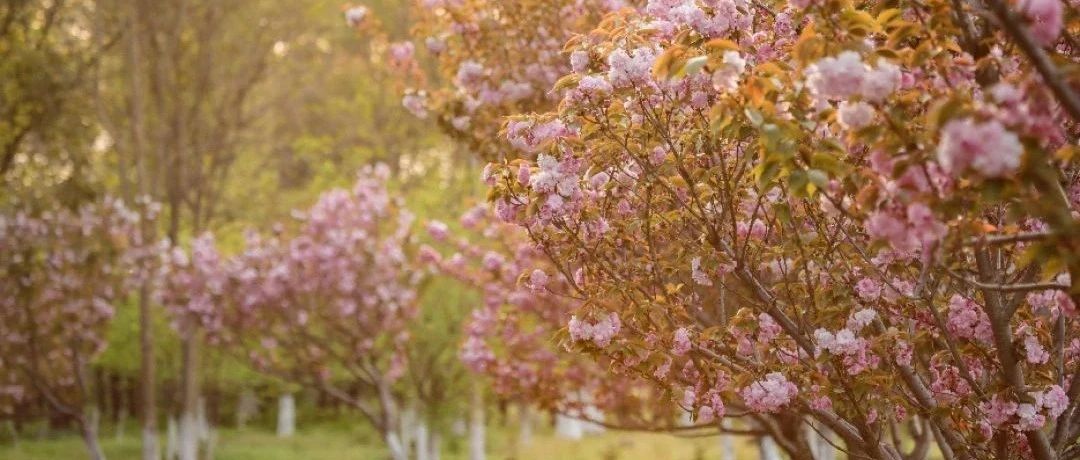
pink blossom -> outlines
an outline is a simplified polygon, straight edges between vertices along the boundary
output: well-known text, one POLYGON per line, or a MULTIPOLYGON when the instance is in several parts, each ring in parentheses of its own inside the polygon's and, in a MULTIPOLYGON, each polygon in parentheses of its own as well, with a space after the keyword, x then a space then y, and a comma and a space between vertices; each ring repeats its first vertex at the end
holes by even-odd
POLYGON ((608 56, 608 63, 609 67, 608 78, 613 87, 625 87, 633 85, 641 85, 651 80, 651 70, 656 53, 653 49, 642 47, 628 52, 622 49, 617 49, 608 56))
POLYGON ((995 120, 979 122, 971 118, 949 121, 942 130, 942 137, 937 149, 938 162, 947 173, 957 176, 969 168, 986 177, 993 178, 1006 176, 1014 172, 1019 166, 1024 150, 1016 134, 1008 130, 999 122, 995 120))
POLYGON ((1069 398, 1065 391, 1059 385, 1052 385, 1044 392, 1040 392, 1035 394, 1036 403, 1048 410, 1047 411, 1051 418, 1057 418, 1066 410, 1069 404, 1069 398))
POLYGON ((391 44, 389 48, 389 56, 391 65, 399 67, 405 67, 412 63, 413 57, 414 57, 415 47, 413 43, 409 41, 405 41, 391 44))
POLYGON ((611 341, 619 332, 621 328, 621 321, 616 313, 612 313, 593 324, 573 316, 568 325, 568 331, 572 340, 576 342, 591 340, 597 347, 602 348, 607 347, 611 341))
POLYGON ((879 102, 884 100, 894 92, 899 86, 901 82, 901 72, 899 67, 883 59, 879 59, 877 66, 868 72, 861 88, 860 91, 864 99, 871 102, 879 102))
POLYGON ((535 292, 544 292, 549 280, 548 276, 542 269, 535 269, 531 274, 529 278, 530 288, 535 292))
POLYGON ((854 312, 847 322, 847 328, 856 332, 868 325, 877 317, 877 313, 871 309, 867 308, 854 312))
POLYGON ((571 67, 574 72, 581 73, 585 72, 588 68, 590 60, 588 52, 581 50, 576 50, 571 53, 570 58, 571 67))
POLYGON ((837 114, 838 122, 845 128, 851 130, 857 130, 870 125, 874 121, 875 113, 873 107, 864 102, 852 102, 844 101, 839 104, 839 108, 837 114))
POLYGON ((1019 5, 1020 11, 1031 21, 1028 28, 1031 35, 1041 46, 1052 46, 1057 40, 1063 27, 1063 7, 1060 0, 1022 0, 1019 5))
POLYGON ((747 62, 738 52, 729 50, 724 52, 721 64, 714 72, 712 76, 712 81, 714 88, 718 91, 731 91, 738 87, 739 80, 744 72, 746 67, 747 62))
POLYGON ((421 119, 427 118, 428 114, 426 106, 426 96, 422 93, 410 93, 403 96, 402 105, 404 107, 414 116, 421 119))
POLYGON ((994 395, 991 400, 980 403, 979 407, 987 421, 992 427, 998 427, 1009 421, 1015 414, 1018 407, 1017 403, 1003 399, 1000 395, 994 395))
POLYGON ((988 316, 974 300, 955 294, 950 298, 947 316, 947 329, 958 337, 973 340, 986 344, 992 343, 993 334, 988 316))
POLYGON ((764 379, 752 383, 741 390, 740 395, 748 407, 753 411, 761 413, 775 413, 792 401, 798 393, 798 388, 781 373, 774 372, 766 375, 764 379))
POLYGON ((765 313, 758 314, 758 333, 757 340, 759 343, 766 344, 770 343, 781 333, 782 329, 771 316, 765 313))
POLYGON ((806 71, 807 85, 811 92, 822 98, 832 100, 844 99, 860 89, 867 76, 867 69, 859 54, 853 51, 844 51, 834 57, 826 57, 809 66, 806 71))
POLYGON ((1034 364, 1044 364, 1049 360, 1050 356, 1049 352, 1042 346, 1037 337, 1029 333, 1024 336, 1023 343, 1027 362, 1034 364))
POLYGON ((598 76, 590 75, 582 78, 579 82, 578 89, 583 95, 590 96, 601 96, 611 93, 613 89, 611 84, 605 78, 598 76))
POLYGON ((897 365, 904 366, 911 366, 913 355, 913 347, 906 341, 901 340, 896 343, 895 352, 895 361, 897 365))
POLYGON ((881 284, 872 278, 864 277, 857 282, 855 286, 856 293, 862 300, 871 301, 878 299, 880 297, 882 288, 881 284))
POLYGON ((1045 424, 1046 420, 1045 416, 1039 413, 1038 409, 1034 404, 1022 403, 1017 407, 1016 414, 1019 420, 1015 427, 1021 431, 1033 431, 1042 428, 1045 424))
MULTIPOLYGON (((1063 312, 1067 317, 1071 317, 1075 315, 1076 309, 1075 305, 1067 292, 1060 290, 1044 290, 1027 294, 1026 299, 1034 313, 1047 314, 1054 318, 1063 312)), ((1063 274, 1057 278, 1057 282, 1067 285, 1071 284, 1068 279, 1068 274, 1063 274)))
POLYGON ((428 233, 437 241, 445 241, 448 235, 448 226, 444 223, 440 221, 435 220, 428 223, 427 228, 428 233))
POLYGON ((478 90, 484 76, 485 72, 484 66, 475 61, 468 60, 461 63, 456 74, 455 83, 459 86, 467 90, 474 91, 478 90))
POLYGON ((467 368, 475 372, 482 372, 495 361, 495 357, 494 353, 486 343, 478 337, 469 336, 461 348, 459 357, 467 368))
POLYGON ((691 277, 697 285, 707 286, 711 286, 712 282, 708 275, 703 271, 701 269, 701 257, 696 257, 691 260, 691 277))
POLYGON ((346 10, 344 14, 347 24, 351 27, 355 27, 360 25, 368 15, 369 11, 365 6, 356 6, 346 10))
POLYGON ((526 186, 530 183, 531 175, 531 170, 528 164, 523 162, 519 166, 517 178, 519 185, 526 186))
POLYGON ((672 353, 678 356, 684 355, 690 351, 692 347, 689 331, 686 327, 680 327, 674 332, 672 353))

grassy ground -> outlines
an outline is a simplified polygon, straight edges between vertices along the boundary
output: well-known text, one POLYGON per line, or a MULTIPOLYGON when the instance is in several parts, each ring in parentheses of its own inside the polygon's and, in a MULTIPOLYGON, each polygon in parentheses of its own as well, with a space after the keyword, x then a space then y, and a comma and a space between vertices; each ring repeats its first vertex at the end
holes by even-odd
MULTIPOLYGON (((521 449, 515 457, 509 444, 510 436, 493 429, 489 439, 489 460, 519 460, 542 459, 575 460, 690 460, 719 458, 718 438, 688 439, 659 434, 611 433, 588 437, 580 441, 559 439, 546 432, 538 433, 529 447, 521 449)), ((279 439, 269 432, 257 429, 220 431, 215 453, 216 460, 376 460, 387 458, 379 443, 366 433, 333 426, 321 426, 307 429, 301 428, 295 438, 279 439)), ((74 435, 45 440, 23 440, 17 446, 0 444, 0 460, 73 460, 86 458, 81 441, 74 435)), ((139 442, 132 429, 129 434, 120 440, 111 435, 103 436, 102 443, 109 460, 139 459, 139 442)), ((445 443, 443 451, 443 460, 464 460, 467 447, 463 439, 445 443)), ((736 440, 738 458, 757 458, 756 449, 736 440)))

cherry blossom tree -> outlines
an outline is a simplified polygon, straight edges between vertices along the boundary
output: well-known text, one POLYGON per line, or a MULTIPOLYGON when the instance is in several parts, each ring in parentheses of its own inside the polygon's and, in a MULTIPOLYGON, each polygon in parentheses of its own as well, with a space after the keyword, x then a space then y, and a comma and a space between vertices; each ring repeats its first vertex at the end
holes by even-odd
POLYGON ((190 256, 178 256, 169 276, 170 294, 164 296, 186 318, 194 318, 212 343, 244 355, 258 371, 288 381, 316 388, 358 410, 382 436, 395 460, 408 458, 399 432, 401 403, 396 385, 406 372, 409 321, 417 315, 416 292, 420 271, 411 267, 412 216, 387 188, 389 169, 383 164, 362 169, 352 190, 335 189, 324 193, 309 210, 298 213, 299 221, 294 230, 282 225, 269 234, 250 233, 243 252, 231 258, 221 258, 209 236, 194 240, 190 256))
POLYGON ((139 202, 138 212, 111 197, 73 209, 51 208, 39 211, 19 209, 0 216, 0 418, 15 405, 33 399, 42 400, 49 409, 73 420, 79 428, 91 459, 104 459, 97 437, 97 413, 93 406, 89 371, 92 360, 106 348, 105 335, 116 306, 144 273, 133 269, 157 256, 158 246, 140 240, 140 219, 155 219, 157 206, 139 202))
MULTIPOLYGON (((807 419, 836 433, 850 454, 880 459, 924 458, 933 442, 946 458, 1077 458, 1079 385, 1071 385, 1080 368, 1073 276, 1080 276, 1076 245, 1077 173, 1073 165, 1080 105, 1073 85, 1075 53, 1065 5, 1057 1, 964 3, 880 3, 653 0, 611 13, 564 43, 570 69, 545 94, 558 100, 515 112, 500 106, 491 119, 505 121, 501 139, 489 139, 491 123, 475 128, 495 161, 484 174, 498 218, 524 228, 582 302, 567 331, 579 348, 642 376, 655 375, 672 360, 685 360, 684 372, 668 384, 682 388, 697 417, 714 416, 737 404, 748 409, 791 456, 809 456, 805 439, 774 419, 807 419)), ((537 53, 538 46, 517 50, 517 40, 471 42, 462 37, 458 46, 483 60, 448 57, 482 80, 522 69, 517 53, 537 53)), ((518 22, 511 16, 486 16, 485 2, 440 2, 433 15, 456 27, 483 24, 560 36, 545 28, 554 21, 518 22)), ((452 92, 468 101, 473 92, 455 74, 452 92)), ((427 104, 440 114, 458 114, 456 105, 427 104)))

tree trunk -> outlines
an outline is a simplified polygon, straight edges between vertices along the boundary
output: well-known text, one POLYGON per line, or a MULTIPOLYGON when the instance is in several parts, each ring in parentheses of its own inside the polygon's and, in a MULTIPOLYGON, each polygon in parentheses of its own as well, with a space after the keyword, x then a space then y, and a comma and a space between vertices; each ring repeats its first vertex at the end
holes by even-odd
POLYGON ((415 456, 416 460, 431 460, 430 457, 431 451, 429 443, 430 442, 428 425, 426 420, 420 419, 416 424, 414 437, 415 439, 415 456))
POLYGON ((557 437, 565 439, 578 440, 582 439, 584 434, 582 423, 579 419, 572 418, 562 414, 556 414, 555 419, 555 429, 557 437))
POLYGON ((399 419, 399 427, 398 432, 400 433, 403 450, 406 457, 413 457, 411 450, 415 439, 418 421, 418 412, 414 403, 410 403, 402 413, 399 419))
POLYGON ((759 439, 760 460, 781 460, 778 448, 772 437, 768 436, 764 436, 759 439))
MULTIPOLYGON (((160 455, 157 428, 157 409, 155 375, 155 354, 152 328, 153 324, 150 297, 151 288, 149 279, 140 284, 138 305, 139 313, 140 370, 140 408, 139 415, 141 424, 142 446, 142 460, 160 460, 160 455)), ((144 17, 143 2, 135 1, 132 16, 131 30, 128 34, 129 42, 129 65, 131 73, 131 130, 132 138, 131 155, 136 167, 139 193, 148 197, 151 191, 151 182, 147 166, 147 162, 144 88, 141 70, 142 58, 140 18, 144 17)), ((141 228, 143 241, 150 241, 155 232, 149 224, 144 221, 141 228)))
POLYGON ((405 451, 401 438, 396 429, 391 428, 385 431, 383 436, 391 457, 394 460, 408 460, 408 456, 405 451))
POLYGON ((241 429, 246 427, 249 420, 258 414, 258 400, 251 389, 245 388, 241 393, 237 406, 236 415, 236 426, 241 429))
POLYGON ((80 427, 83 440, 90 460, 105 460, 105 456, 98 440, 98 433, 99 417, 96 410, 90 409, 87 417, 80 418, 80 427))
POLYGON ((287 393, 279 396, 277 423, 277 436, 282 438, 294 436, 295 432, 295 409, 295 399, 293 393, 287 393))
POLYGON ((5 424, 9 431, 11 436, 12 444, 16 449, 19 447, 19 435, 18 430, 14 421, 8 420, 5 424))
POLYGON ((197 417, 198 393, 197 373, 198 359, 198 340, 197 333, 191 331, 183 341, 182 360, 182 389, 183 401, 180 423, 179 456, 180 460, 198 460, 198 448, 199 430, 197 417))
POLYGON ((169 417, 167 424, 166 437, 166 441, 165 460, 174 460, 178 458, 179 454, 179 448, 178 446, 179 440, 177 420, 173 417, 169 417))
POLYGON ((140 354, 140 413, 142 444, 142 460, 159 460, 161 456, 157 427, 157 398, 155 376, 155 354, 153 337, 150 298, 150 289, 148 282, 144 282, 140 288, 139 300, 140 354))
POLYGON ((441 449, 442 435, 438 430, 432 429, 430 435, 430 449, 429 460, 441 460, 441 449))
MULTIPOLYGON (((736 460, 736 457, 734 445, 734 437, 728 433, 721 433, 719 438, 720 446, 720 456, 721 460, 736 460)), ((721 426, 727 429, 730 425, 730 421, 726 418, 721 421, 721 426)))
POLYGON ((486 456, 486 452, 485 443, 486 439, 485 416, 485 410, 482 389, 479 384, 473 384, 473 392, 470 407, 469 434, 469 460, 485 460, 486 456))
POLYGON ((518 437, 518 446, 523 448, 531 445, 533 436, 534 415, 531 406, 527 405, 521 405, 519 414, 520 422, 518 437))
POLYGON ((812 426, 813 421, 806 421, 805 433, 810 449, 810 454, 814 460, 835 460, 836 456, 836 451, 831 442, 833 438, 833 434, 827 427, 815 424, 812 426))

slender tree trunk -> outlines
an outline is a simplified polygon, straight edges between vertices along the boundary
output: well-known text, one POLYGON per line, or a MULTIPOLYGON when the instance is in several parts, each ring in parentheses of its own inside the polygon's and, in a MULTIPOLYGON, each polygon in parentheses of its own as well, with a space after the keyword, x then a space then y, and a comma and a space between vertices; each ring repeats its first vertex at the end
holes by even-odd
MULTIPOLYGON (((155 376, 155 354, 152 328, 153 324, 150 297, 151 288, 149 278, 141 283, 139 290, 140 383, 140 417, 142 441, 142 460, 159 460, 161 454, 158 441, 157 424, 157 398, 155 376)), ((142 0, 134 0, 129 37, 129 63, 131 78, 131 157, 135 165, 139 192, 145 198, 151 195, 151 179, 149 175, 146 135, 144 87, 141 70, 142 62, 142 52, 141 41, 143 37, 140 18, 144 17, 143 4, 142 0)), ((149 223, 144 221, 141 228, 143 241, 149 241, 155 237, 156 232, 149 223)))
POLYGON ((398 432, 394 427, 386 430, 383 436, 391 457, 394 460, 408 460, 408 456, 405 451, 402 440, 398 432))
POLYGON ((165 460, 175 460, 179 455, 179 448, 178 446, 179 442, 178 423, 174 417, 169 417, 167 424, 166 439, 165 460))
POLYGON ((441 450, 442 436, 440 432, 436 429, 432 428, 430 436, 431 437, 430 444, 430 449, 429 460, 441 460, 441 450))
POLYGON ((523 448, 531 445, 533 436, 534 422, 534 414, 531 406, 524 404, 520 406, 520 414, 519 412, 520 423, 518 437, 518 445, 523 448))
POLYGON ((810 448, 810 452, 814 460, 835 460, 836 456, 836 451, 830 442, 834 437, 832 433, 827 427, 816 424, 811 420, 807 420, 805 428, 805 434, 810 448))
POLYGON ((236 414, 236 426, 240 429, 245 428, 248 421, 257 414, 258 408, 258 400, 253 391, 249 388, 245 388, 241 393, 237 407, 236 414))
MULTIPOLYGON (((728 433, 721 433, 719 438, 720 448, 720 456, 721 460, 736 460, 736 457, 734 445, 734 439, 732 435, 728 433)), ((721 420, 721 426, 725 428, 730 427, 730 420, 726 419, 721 420)))
POLYGON ((197 419, 198 391, 197 373, 198 363, 198 334, 194 332, 189 332, 182 345, 182 403, 180 425, 179 456, 181 460, 198 460, 198 423, 197 419))
POLYGON ((470 408, 469 433, 469 460, 486 460, 486 449, 485 445, 486 441, 485 411, 482 388, 479 384, 474 383, 470 408))
POLYGON ((98 433, 99 417, 93 408, 88 411, 88 417, 81 418, 79 423, 83 440, 90 460, 105 460, 105 456, 98 439, 98 433))
POLYGON ((401 438, 404 454, 411 459, 413 455, 411 451, 413 441, 415 440, 418 418, 418 412, 414 403, 410 403, 402 413, 399 419, 399 431, 401 438))
POLYGON ((5 424, 9 431, 11 436, 12 444, 16 449, 19 447, 19 433, 14 421, 8 420, 5 424))
POLYGON ((414 437, 416 442, 415 445, 415 456, 416 460, 431 460, 430 455, 431 453, 429 431, 429 427, 427 421, 421 418, 416 424, 414 437))
POLYGON ((772 437, 768 436, 764 436, 759 439, 760 460, 780 460, 780 456, 778 448, 772 437))
POLYGON ((555 428, 556 436, 564 439, 579 440, 583 438, 583 425, 580 420, 561 414, 555 414, 555 428))
POLYGON ((293 393, 287 393, 279 396, 278 412, 277 417, 277 436, 283 438, 290 437, 295 434, 295 410, 295 399, 293 393))
POLYGON ((139 300, 140 354, 140 413, 142 444, 142 460, 159 460, 161 455, 158 437, 157 424, 157 397, 155 377, 156 369, 155 355, 152 326, 152 317, 148 282, 144 282, 140 289, 139 300))

